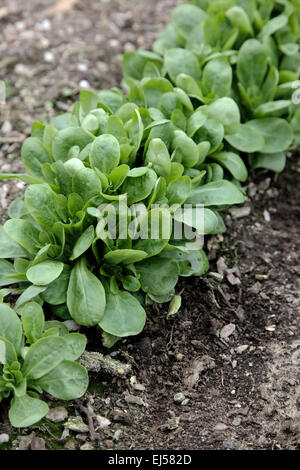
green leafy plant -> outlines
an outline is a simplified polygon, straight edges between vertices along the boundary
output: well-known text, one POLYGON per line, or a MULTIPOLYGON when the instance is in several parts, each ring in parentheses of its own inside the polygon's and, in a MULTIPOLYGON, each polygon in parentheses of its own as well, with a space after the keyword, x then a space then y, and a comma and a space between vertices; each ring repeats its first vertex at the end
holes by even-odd
POLYGON ((41 393, 46 392, 61 400, 69 400, 81 397, 86 391, 88 383, 87 372, 84 367, 75 362, 82 354, 86 345, 86 339, 83 335, 76 333, 69 334, 67 329, 63 323, 54 321, 45 322, 44 316, 41 306, 35 302, 29 302, 17 310, 20 316, 6 304, 0 304, 0 401, 12 395, 9 412, 9 418, 12 425, 16 427, 25 427, 30 426, 41 420, 49 411, 48 405, 38 397, 41 393))
POLYGON ((260 167, 279 172, 284 168, 286 160, 286 149, 297 148, 299 140, 299 117, 298 106, 291 101, 294 83, 299 79, 300 69, 299 41, 300 37, 300 0, 286 1, 234 0, 222 1, 200 0, 195 2, 181 4, 172 12, 172 21, 155 43, 151 54, 140 51, 125 54, 123 64, 125 80, 132 89, 132 79, 141 80, 141 85, 155 74, 162 80, 170 79, 172 84, 184 90, 193 103, 197 101, 205 105, 213 103, 212 112, 217 111, 215 115, 228 116, 229 101, 218 101, 226 96, 238 104, 242 125, 238 128, 237 119, 234 126, 225 127, 225 151, 245 154, 251 167, 260 167), (139 62, 139 69, 134 68, 139 62))
MULTIPOLYGON (((247 179, 246 167, 238 155, 222 151, 225 129, 235 131, 239 126, 239 111, 231 98, 225 98, 226 113, 219 113, 217 101, 196 111, 184 90, 174 89, 170 82, 164 79, 148 81, 144 87, 151 107, 140 107, 130 102, 117 90, 99 94, 89 91, 82 92, 80 102, 74 106, 73 114, 57 118, 48 125, 38 122, 32 126, 32 136, 25 141, 22 150, 22 159, 28 175, 0 175, 1 179, 18 178, 30 183, 24 197, 15 200, 9 209, 10 218, 0 229, 1 286, 18 283, 21 294, 17 301, 18 308, 33 300, 43 304, 61 319, 73 318, 78 324, 89 327, 97 325, 106 333, 116 338, 141 333, 147 316, 140 302, 142 292, 146 301, 168 302, 173 298, 179 275, 202 275, 208 270, 208 262, 202 249, 191 250, 184 237, 178 245, 171 229, 168 235, 163 235, 160 227, 167 221, 173 226, 177 208, 187 202, 193 206, 201 204, 205 205, 203 234, 216 234, 226 230, 219 212, 229 205, 243 203, 244 197, 236 182, 247 179), (124 234, 118 223, 114 238, 110 238, 105 227, 106 213, 113 209, 119 221, 122 204, 128 224, 124 234), (131 235, 128 230, 135 218, 129 209, 131 204, 143 203, 145 211, 131 235), (155 216, 159 221, 159 233, 155 239, 150 237, 151 221, 155 216), (160 117, 160 109, 153 106, 164 97, 163 107, 169 110, 169 119, 160 117), (195 263, 198 269, 188 271, 186 265, 195 263), (233 182, 225 180, 225 172, 232 176, 233 182), (145 265, 150 273, 155 270, 155 276, 145 274, 145 265), (145 232, 138 239, 134 236, 137 231, 145 232), (180 127, 175 123, 184 119, 184 126, 180 127), (184 265, 179 263, 180 257, 187 258, 184 265), (210 163, 204 161, 209 154, 210 163)), ((201 229, 190 222, 190 227, 196 232, 201 229)))

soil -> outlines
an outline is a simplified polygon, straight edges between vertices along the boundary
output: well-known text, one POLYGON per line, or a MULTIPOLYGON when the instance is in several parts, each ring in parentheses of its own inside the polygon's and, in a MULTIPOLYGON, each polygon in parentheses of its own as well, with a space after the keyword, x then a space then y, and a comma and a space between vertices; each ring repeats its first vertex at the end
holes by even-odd
MULTIPOLYGON (((300 164, 298 155, 292 155, 286 170, 277 178, 268 172, 258 171, 252 174, 248 190, 249 199, 244 208, 232 211, 225 217, 229 231, 223 236, 210 238, 207 242, 212 271, 204 278, 182 280, 178 286, 178 293, 182 291, 182 309, 168 320, 166 305, 150 309, 146 328, 141 336, 118 342, 109 355, 133 367, 130 376, 124 379, 101 374, 92 374, 89 391, 85 398, 69 404, 49 400, 50 407, 64 406, 63 414, 81 417, 87 426, 84 432, 64 431, 64 422, 54 423, 46 419, 39 425, 17 432, 8 423, 5 403, 1 404, 0 434, 7 433, 10 441, 0 445, 0 449, 173 449, 250 449, 300 449, 300 324, 299 320, 300 186, 300 164)), ((26 3, 6 0, 0 10, 0 79, 8 78, 11 91, 7 105, 1 108, 0 123, 0 171, 22 171, 19 157, 21 141, 28 135, 33 119, 43 114, 49 116, 72 106, 84 79, 95 89, 116 86, 120 81, 120 54, 136 47, 149 47, 168 19, 176 1, 89 0, 84 2, 32 0, 26 3)), ((5 221, 8 202, 24 190, 24 185, 14 182, 0 182, 0 221, 5 221)), ((89 349, 94 350, 99 341, 89 333, 89 349)))

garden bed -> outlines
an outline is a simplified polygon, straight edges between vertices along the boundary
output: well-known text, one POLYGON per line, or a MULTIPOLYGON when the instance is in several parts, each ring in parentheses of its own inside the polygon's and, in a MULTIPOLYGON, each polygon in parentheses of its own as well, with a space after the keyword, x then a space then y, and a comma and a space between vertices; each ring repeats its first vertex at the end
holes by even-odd
MULTIPOLYGON (((299 344, 299 240, 299 164, 295 155, 290 161, 287 169, 276 181, 266 172, 257 172, 249 189, 251 198, 243 217, 240 209, 236 209, 226 218, 230 230, 223 236, 210 240, 211 270, 225 276, 222 282, 213 275, 180 283, 178 291, 182 290, 183 302, 180 312, 167 321, 165 308, 153 308, 142 336, 117 343, 113 351, 114 358, 132 365, 132 373, 126 380, 100 374, 92 376, 90 390, 86 397, 66 406, 69 416, 80 415, 87 424, 92 412, 111 421, 107 427, 80 433, 72 431, 61 440, 65 425, 44 420, 42 425, 23 430, 21 438, 8 424, 4 403, 1 404, 0 434, 8 434, 11 440, 0 447, 69 448, 91 447, 101 449, 300 449, 300 392, 298 348, 299 344)), ((114 1, 102 2, 91 0, 74 6, 63 13, 43 14, 50 2, 33 1, 20 11, 17 2, 6 2, 8 10, 0 18, 2 29, 0 79, 9 77, 12 93, 5 117, 1 116, 0 164, 3 172, 20 172, 20 142, 29 132, 31 123, 38 114, 50 115, 69 109, 76 98, 80 82, 87 80, 90 87, 97 89, 115 86, 120 82, 120 54, 138 47, 149 47, 169 18, 169 13, 177 2, 114 1)), ((1 182, 0 199, 0 221, 5 221, 7 206, 25 188, 19 182, 1 182)), ((95 350, 98 342, 91 335, 88 350, 95 350)), ((51 402, 51 408, 62 403, 51 402)))

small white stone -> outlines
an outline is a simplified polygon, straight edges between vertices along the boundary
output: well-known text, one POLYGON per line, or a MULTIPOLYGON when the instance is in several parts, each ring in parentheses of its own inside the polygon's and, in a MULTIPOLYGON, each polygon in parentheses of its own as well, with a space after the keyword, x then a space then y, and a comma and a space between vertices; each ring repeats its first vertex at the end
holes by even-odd
POLYGON ((45 62, 52 63, 54 60, 54 56, 53 52, 49 51, 46 51, 44 54, 44 58, 45 62))
POLYGON ((3 444, 9 442, 9 435, 4 433, 2 434, 0 434, 0 444, 3 444))
POLYGON ((110 426, 111 422, 108 418, 98 415, 96 417, 98 424, 101 429, 103 429, 109 426, 110 426))
POLYGON ((87 89, 91 88, 90 87, 90 85, 88 81, 86 80, 81 80, 79 84, 80 88, 87 89))
POLYGON ((85 72, 86 72, 88 68, 86 64, 82 63, 79 63, 77 66, 78 71, 85 72))

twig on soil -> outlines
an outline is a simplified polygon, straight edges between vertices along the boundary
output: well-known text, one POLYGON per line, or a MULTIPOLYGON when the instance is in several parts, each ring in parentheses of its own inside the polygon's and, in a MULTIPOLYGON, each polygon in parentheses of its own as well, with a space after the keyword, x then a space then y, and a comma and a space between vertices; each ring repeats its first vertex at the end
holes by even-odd
POLYGON ((94 427, 93 416, 93 415, 89 410, 89 409, 81 405, 80 408, 82 412, 84 412, 87 417, 90 436, 91 440, 94 441, 99 438, 98 432, 97 434, 94 427))
POLYGON ((93 372, 98 372, 102 371, 111 375, 116 376, 123 378, 129 374, 132 370, 131 364, 126 364, 114 359, 109 356, 104 356, 103 354, 96 352, 85 352, 81 358, 80 362, 88 371, 93 372))

